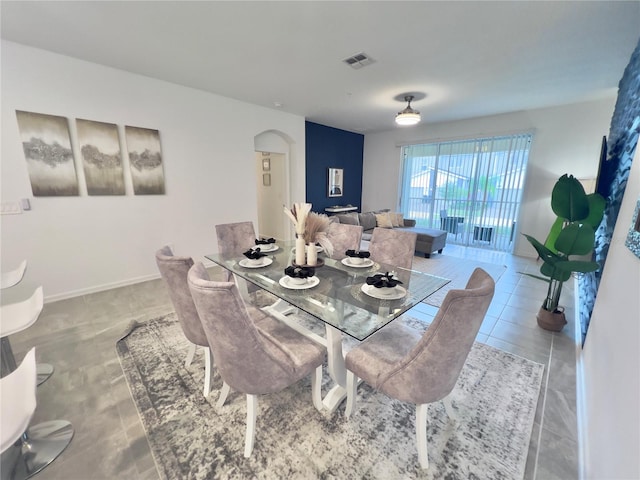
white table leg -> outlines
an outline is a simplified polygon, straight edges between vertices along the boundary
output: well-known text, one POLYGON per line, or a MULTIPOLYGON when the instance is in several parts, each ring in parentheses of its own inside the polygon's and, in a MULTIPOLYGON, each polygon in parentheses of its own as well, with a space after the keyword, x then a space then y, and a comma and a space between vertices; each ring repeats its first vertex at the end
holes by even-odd
POLYGON ((328 355, 328 370, 332 379, 336 384, 327 394, 322 401, 324 408, 333 413, 346 397, 346 370, 344 356, 342 348, 342 332, 329 324, 325 324, 326 339, 310 331, 301 325, 295 322, 295 316, 287 316, 269 307, 266 307, 262 309, 308 338, 326 347, 328 355))
POLYGON ((328 354, 328 366, 329 374, 336 384, 327 394, 323 400, 323 405, 327 411, 334 412, 342 401, 346 398, 347 391, 346 388, 346 370, 342 346, 342 332, 326 323, 327 346, 328 354))

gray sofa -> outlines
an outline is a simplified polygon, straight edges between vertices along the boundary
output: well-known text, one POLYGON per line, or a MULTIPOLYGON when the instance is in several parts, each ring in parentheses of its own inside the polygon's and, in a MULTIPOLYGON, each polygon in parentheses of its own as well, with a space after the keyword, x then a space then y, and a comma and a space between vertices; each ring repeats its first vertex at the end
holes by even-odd
MULTIPOLYGON (((429 258, 432 253, 436 252, 441 253, 446 244, 447 232, 443 230, 416 227, 416 221, 412 219, 403 219, 403 226, 393 228, 414 232, 417 234, 416 251, 423 253, 426 258, 429 258)), ((371 238, 373 230, 377 225, 376 214, 388 212, 390 210, 379 210, 381 211, 357 213, 346 213, 333 215, 331 218, 335 221, 346 224, 359 225, 363 227, 362 246, 368 248, 368 242, 371 238)))

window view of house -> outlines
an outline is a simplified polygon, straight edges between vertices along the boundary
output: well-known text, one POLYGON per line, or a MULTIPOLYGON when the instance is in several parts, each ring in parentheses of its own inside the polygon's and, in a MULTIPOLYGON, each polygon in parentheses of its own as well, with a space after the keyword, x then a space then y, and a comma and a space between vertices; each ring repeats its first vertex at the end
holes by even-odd
POLYGON ((401 209, 406 217, 415 219, 419 225, 448 231, 448 242, 463 245, 483 246, 502 251, 512 251, 532 135, 526 134, 407 146, 403 147, 404 166, 402 176, 401 209))

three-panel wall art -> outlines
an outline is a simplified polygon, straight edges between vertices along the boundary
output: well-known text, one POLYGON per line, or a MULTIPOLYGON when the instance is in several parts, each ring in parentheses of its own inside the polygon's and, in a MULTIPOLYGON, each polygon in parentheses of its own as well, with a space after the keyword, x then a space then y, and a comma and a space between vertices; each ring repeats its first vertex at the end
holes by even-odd
MULTIPOLYGON (((75 159, 70 138, 70 123, 66 117, 22 111, 16 111, 18 124, 32 189, 34 196, 78 196, 80 191, 75 159)), ((114 124, 84 119, 76 119, 77 138, 86 187, 88 195, 125 195, 125 170, 118 127, 114 124)), ((124 149, 127 154, 134 194, 139 195, 165 194, 162 154, 158 130, 128 126, 124 126, 124 149)))

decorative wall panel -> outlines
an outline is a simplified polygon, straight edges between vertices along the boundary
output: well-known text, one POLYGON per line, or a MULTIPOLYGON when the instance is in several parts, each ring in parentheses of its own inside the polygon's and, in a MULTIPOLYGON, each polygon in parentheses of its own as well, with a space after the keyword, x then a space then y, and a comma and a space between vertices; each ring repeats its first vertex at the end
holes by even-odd
POLYGON ((64 117, 21 111, 16 111, 17 120, 31 184, 33 196, 75 196, 79 195, 78 182, 70 140, 68 120, 64 117))

